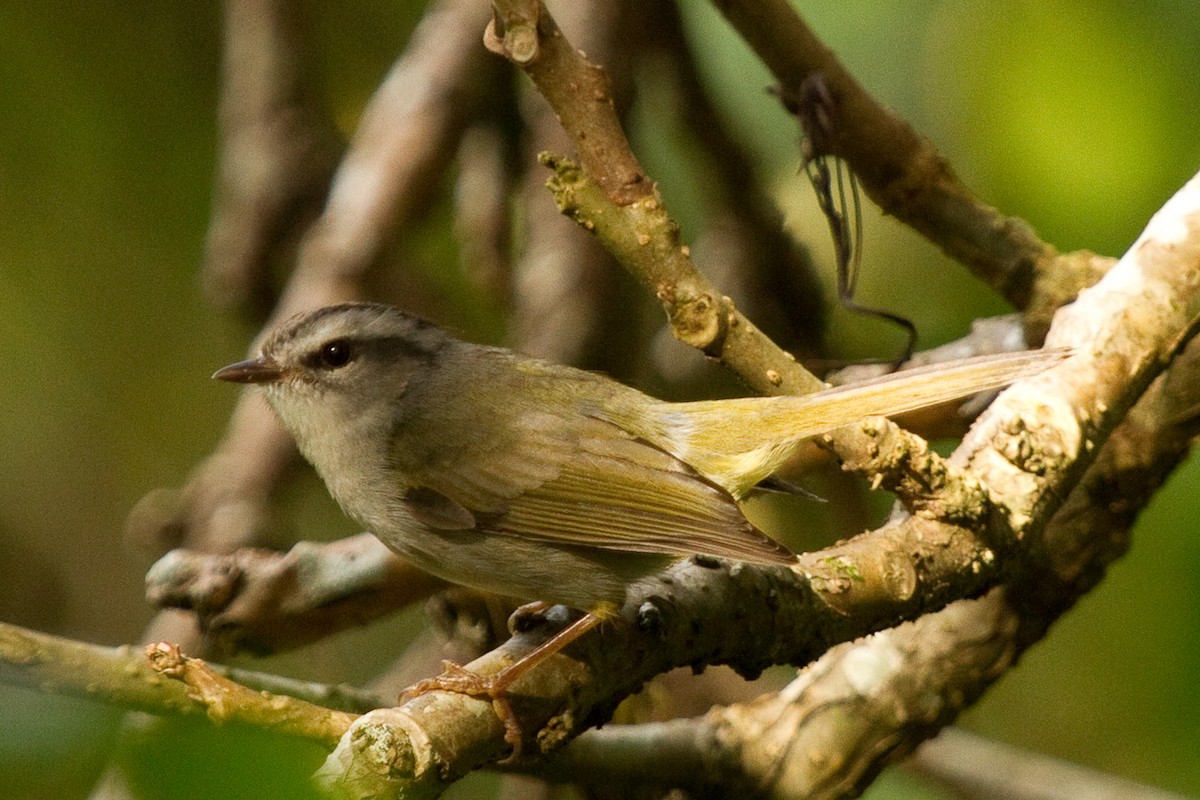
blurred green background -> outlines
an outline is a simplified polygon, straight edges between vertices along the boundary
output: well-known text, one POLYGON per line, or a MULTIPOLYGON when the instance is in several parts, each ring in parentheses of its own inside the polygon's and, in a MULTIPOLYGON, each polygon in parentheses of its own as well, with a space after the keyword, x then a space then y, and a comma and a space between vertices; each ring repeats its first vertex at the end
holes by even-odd
MULTIPOLYGON (((207 307, 196 278, 210 202, 220 50, 220 12, 213 4, 131 3, 34 4, 0 0, 0 519, 0 619, 101 643, 135 642, 151 614, 140 593, 148 555, 130 551, 122 537, 123 517, 146 490, 179 484, 218 438, 235 395, 207 375, 242 352, 254 328, 207 307)), ((936 141, 969 186, 1007 213, 1023 216, 1053 245, 1120 255, 1151 214, 1200 164, 1195 118, 1200 101, 1200 4, 1185 2, 876 0, 802 5, 809 21, 869 89, 936 141)), ((1200 794, 1200 521, 1200 477, 1194 467, 1180 470, 1143 517, 1130 555, 962 721, 973 730, 1180 792, 1200 794)), ((827 265, 830 247, 797 168, 796 128, 764 90, 770 78, 706 3, 687 3, 683 9, 706 75, 738 133, 757 154, 791 225, 827 265)), ((0 797, 83 797, 110 751, 114 714, 103 708, 0 687, 0 797)), ((144 797, 296 797, 319 755, 196 728, 169 750, 129 743, 144 797), (221 764, 221 776, 206 775, 206 763, 221 764), (279 763, 288 777, 273 786, 279 763)), ((1005 310, 987 291, 907 230, 869 213, 861 298, 913 316, 927 345, 961 335, 971 317, 1005 310)), ((309 7, 326 100, 347 130, 420 16, 420 4, 358 1, 309 7)), ((672 172, 671 147, 633 133, 686 230, 699 226, 695 184, 672 172)), ((890 356, 898 334, 834 311, 828 337, 842 355, 890 356)), ((871 789, 870 797, 929 796, 894 776, 871 789)), ((475 780, 460 796, 481 792, 487 780, 475 780)), ((453 233, 438 232, 450 259, 453 233)), ((329 646, 352 653, 353 637, 329 646)))

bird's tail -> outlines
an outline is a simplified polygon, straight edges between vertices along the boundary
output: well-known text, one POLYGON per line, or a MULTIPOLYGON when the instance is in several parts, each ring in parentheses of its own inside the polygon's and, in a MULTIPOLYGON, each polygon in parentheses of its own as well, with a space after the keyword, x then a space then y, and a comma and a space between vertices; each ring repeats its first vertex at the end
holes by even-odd
POLYGON ((664 403, 658 408, 663 446, 738 497, 779 468, 802 440, 831 431, 869 416, 891 416, 953 400, 975 393, 994 389, 1040 373, 1071 355, 1069 349, 1030 351, 983 356, 913 368, 866 381, 834 387, 802 396, 755 397, 685 403, 664 403))

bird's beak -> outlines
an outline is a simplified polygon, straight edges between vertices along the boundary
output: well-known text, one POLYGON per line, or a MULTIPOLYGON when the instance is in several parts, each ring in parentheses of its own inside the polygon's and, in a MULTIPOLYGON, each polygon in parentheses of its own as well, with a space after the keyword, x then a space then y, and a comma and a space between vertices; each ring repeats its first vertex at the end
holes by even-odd
POLYGON ((275 361, 267 357, 263 356, 228 365, 218 370, 212 375, 213 379, 246 384, 264 384, 271 383, 279 379, 283 371, 281 366, 275 361))

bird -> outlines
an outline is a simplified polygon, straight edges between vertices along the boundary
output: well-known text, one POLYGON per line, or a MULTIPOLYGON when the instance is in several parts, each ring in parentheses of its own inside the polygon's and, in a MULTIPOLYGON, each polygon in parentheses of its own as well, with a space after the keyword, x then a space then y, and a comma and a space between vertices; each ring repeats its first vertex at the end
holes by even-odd
POLYGON ((418 689, 442 688, 492 697, 505 724, 507 738, 517 749, 521 736, 503 697, 517 678, 597 624, 615 617, 632 591, 678 559, 698 555, 783 568, 797 563, 796 555, 755 527, 744 515, 738 502, 770 479, 806 440, 872 415, 889 416, 987 390, 1039 373, 1064 358, 1064 351, 1034 351, 985 356, 914 369, 800 396, 749 397, 687 402, 664 402, 604 375, 462 340, 419 316, 377 303, 344 303, 297 314, 267 334, 255 356, 215 371, 218 380, 257 385, 342 509, 405 560, 452 583, 541 604, 561 604, 586 613, 521 659, 491 676, 478 676, 454 665, 418 689))

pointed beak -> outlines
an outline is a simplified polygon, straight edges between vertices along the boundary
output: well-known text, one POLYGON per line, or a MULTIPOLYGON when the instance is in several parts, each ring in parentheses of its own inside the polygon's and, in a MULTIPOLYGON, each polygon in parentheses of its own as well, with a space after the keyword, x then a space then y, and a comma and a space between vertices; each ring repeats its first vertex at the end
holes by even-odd
POLYGON ((283 371, 281 365, 266 356, 234 363, 218 370, 212 375, 213 379, 246 384, 268 384, 274 382, 280 378, 283 371))

